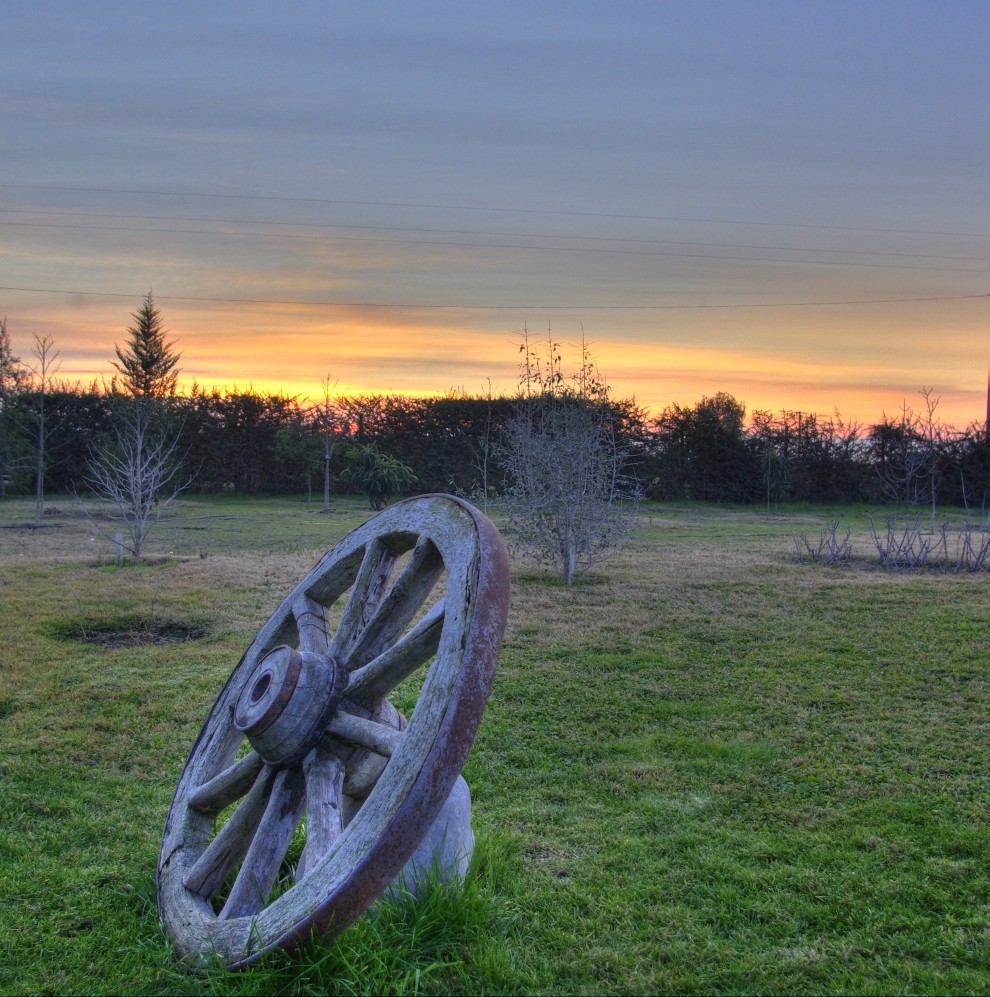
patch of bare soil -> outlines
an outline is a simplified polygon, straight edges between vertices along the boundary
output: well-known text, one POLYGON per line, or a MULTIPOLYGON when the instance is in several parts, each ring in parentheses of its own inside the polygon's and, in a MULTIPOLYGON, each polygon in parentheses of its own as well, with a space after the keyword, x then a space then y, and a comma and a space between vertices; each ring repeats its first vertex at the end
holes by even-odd
POLYGON ((162 645, 182 643, 198 640, 206 636, 208 630, 202 625, 181 621, 130 617, 121 620, 92 622, 78 621, 57 626, 59 638, 73 640, 113 648, 131 647, 141 645, 162 645))
POLYGON ((15 530, 25 530, 29 531, 53 529, 61 528, 64 524, 56 522, 44 522, 40 524, 24 523, 0 524, 0 529, 15 530))
POLYGON ((83 639, 89 642, 112 648, 125 647, 147 644, 162 645, 188 642, 199 639, 204 635, 202 628, 192 627, 186 624, 170 623, 160 623, 144 629, 125 629, 100 632, 90 632, 83 639))

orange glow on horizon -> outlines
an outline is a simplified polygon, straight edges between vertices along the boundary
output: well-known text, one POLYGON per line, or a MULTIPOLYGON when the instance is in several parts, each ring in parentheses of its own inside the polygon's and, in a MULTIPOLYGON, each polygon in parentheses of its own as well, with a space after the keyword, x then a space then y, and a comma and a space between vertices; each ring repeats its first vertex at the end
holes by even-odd
MULTIPOLYGON (((705 315, 635 321, 622 314, 603 334, 590 327, 586 336, 593 357, 617 398, 633 398, 653 416, 675 403, 686 407, 722 391, 734 395, 748 411, 801 411, 868 425, 907 406, 922 408, 921 387, 931 387, 941 399, 937 414, 944 424, 960 430, 983 418, 987 407, 981 314, 959 308, 954 315, 939 315, 944 331, 932 333, 930 319, 883 315, 874 321, 810 314, 769 323, 767 316, 747 314, 715 323, 705 315)), ((180 389, 187 393, 195 382, 203 389, 271 391, 313 402, 323 397, 322 379, 329 375, 333 395, 395 394, 413 397, 441 396, 455 390, 472 396, 513 394, 517 383, 522 320, 515 325, 504 316, 435 315, 382 313, 358 308, 328 315, 306 308, 223 309, 165 302, 163 309, 169 334, 181 355, 180 389)), ((60 352, 59 378, 85 386, 112 376, 113 345, 124 343, 134 303, 108 308, 47 300, 21 313, 8 308, 8 326, 17 356, 30 360, 31 335, 51 335, 60 352)), ((581 320, 555 321, 552 338, 562 344, 565 373, 576 369, 581 320)), ((540 352, 547 334, 530 322, 530 344, 540 352)))

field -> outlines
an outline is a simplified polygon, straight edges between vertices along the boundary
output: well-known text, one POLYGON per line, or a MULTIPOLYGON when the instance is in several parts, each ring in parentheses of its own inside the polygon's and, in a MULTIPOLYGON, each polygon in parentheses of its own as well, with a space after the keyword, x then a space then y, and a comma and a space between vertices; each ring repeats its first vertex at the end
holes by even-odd
POLYGON ((769 517, 758 509, 646 504, 624 553, 568 589, 523 563, 514 565, 510 619, 487 713, 464 772, 474 797, 477 862, 462 894, 436 888, 420 900, 379 908, 334 942, 242 972, 191 975, 175 961, 156 921, 154 871, 162 824, 182 764, 216 694, 260 624, 324 550, 369 515, 356 501, 340 500, 328 516, 300 499, 185 498, 150 537, 147 564, 117 566, 109 545, 67 499, 34 531, 27 501, 0 503, 0 787, 0 993, 652 993, 657 992, 984 993, 990 990, 990 728, 988 575, 880 571, 871 560, 863 510, 840 511, 862 558, 841 569, 797 562, 792 537, 818 532, 833 510, 791 509, 769 517))

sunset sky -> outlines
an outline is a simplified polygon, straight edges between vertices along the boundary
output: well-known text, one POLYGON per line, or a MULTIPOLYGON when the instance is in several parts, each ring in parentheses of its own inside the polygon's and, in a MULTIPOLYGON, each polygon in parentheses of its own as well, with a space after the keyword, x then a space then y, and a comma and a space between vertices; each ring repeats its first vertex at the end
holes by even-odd
POLYGON ((345 393, 513 390, 521 330, 560 340, 571 357, 583 333, 614 391, 655 411, 726 390, 753 409, 797 409, 869 422, 921 402, 922 386, 939 394, 942 420, 961 428, 985 415, 990 335, 990 4, 986 0, 774 2, 289 2, 65 2, 4 4, 0 97, 0 305, 17 353, 27 360, 35 336, 51 336, 60 352, 61 376, 86 383, 104 374, 141 298, 151 289, 182 354, 183 381, 316 395, 326 373, 345 393))

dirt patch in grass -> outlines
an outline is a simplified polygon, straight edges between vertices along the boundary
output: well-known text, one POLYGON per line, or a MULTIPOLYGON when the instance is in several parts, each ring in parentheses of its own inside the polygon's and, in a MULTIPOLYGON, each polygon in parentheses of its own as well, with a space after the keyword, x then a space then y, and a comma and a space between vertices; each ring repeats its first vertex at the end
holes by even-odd
POLYGON ((49 632, 59 640, 78 641, 113 648, 130 647, 147 644, 160 645, 184 643, 201 639, 207 635, 208 629, 202 624, 176 620, 131 616, 113 620, 66 621, 60 620, 51 626, 49 632))
POLYGON ((40 524, 30 523, 22 523, 4 524, 0 525, 1 529, 31 531, 53 529, 61 528, 63 524, 55 522, 44 522, 40 524))

